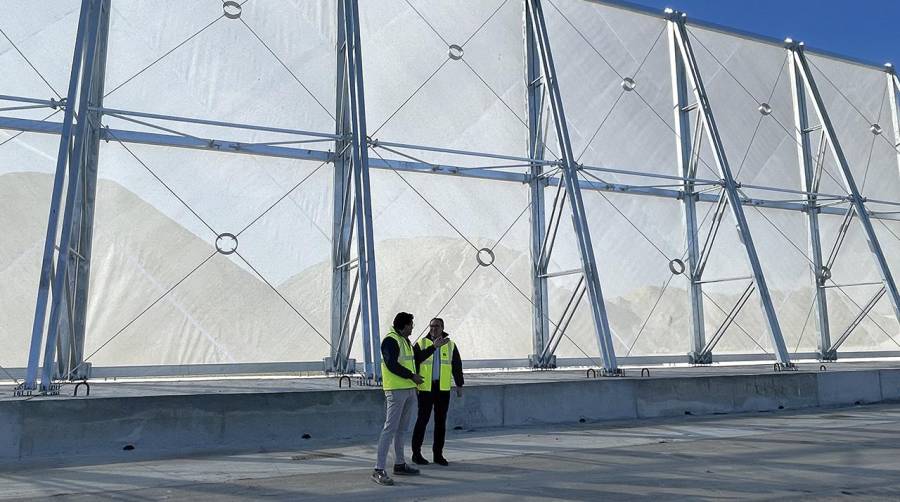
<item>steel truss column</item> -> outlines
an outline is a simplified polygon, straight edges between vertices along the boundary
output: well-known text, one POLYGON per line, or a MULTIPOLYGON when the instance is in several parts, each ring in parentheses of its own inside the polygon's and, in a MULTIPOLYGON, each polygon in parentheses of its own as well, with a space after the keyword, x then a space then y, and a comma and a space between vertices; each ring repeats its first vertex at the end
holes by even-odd
POLYGON ((343 0, 337 3, 337 38, 336 53, 337 57, 336 80, 336 132, 333 181, 332 271, 331 318, 330 330, 331 346, 330 356, 325 362, 325 370, 338 373, 352 372, 356 369, 348 367, 350 349, 349 338, 346 334, 349 312, 353 303, 353 295, 350 290, 352 233, 355 213, 352 202, 352 144, 351 140, 353 133, 347 76, 347 64, 348 50, 350 46, 347 42, 343 0))
POLYGON ((580 254, 587 291, 603 366, 601 369, 604 374, 611 375, 622 374, 618 367, 605 305, 599 280, 596 263, 581 192, 581 187, 577 176, 578 168, 573 154, 552 54, 548 32, 540 0, 526 0, 533 26, 532 27, 542 65, 543 79, 550 102, 561 155, 562 176, 572 213, 572 219, 580 254))
POLYGON ((674 33, 676 45, 675 49, 684 66, 685 85, 690 87, 699 109, 702 126, 705 131, 714 155, 716 165, 724 185, 724 193, 736 224, 739 235, 746 251, 755 286, 759 295, 777 361, 781 368, 794 368, 790 359, 767 284, 752 238, 738 190, 738 185, 733 176, 719 133, 686 28, 685 21, 686 15, 672 11, 668 21, 670 30, 674 33))
POLYGON ((789 45, 789 52, 796 65, 814 109, 828 141, 835 161, 840 168, 842 177, 852 205, 865 233, 869 247, 894 310, 896 317, 900 323, 900 295, 865 205, 865 201, 858 188, 848 162, 844 154, 834 128, 806 59, 802 43, 789 45))
POLYGON ((380 383, 381 378, 380 335, 377 296, 377 286, 369 175, 368 141, 367 134, 358 7, 358 0, 341 0, 345 35, 347 46, 345 52, 347 101, 350 110, 350 144, 354 193, 354 202, 359 282, 359 299, 362 321, 362 331, 364 351, 364 370, 366 377, 380 383))
POLYGON ((70 257, 69 287, 72 294, 65 297, 73 300, 74 305, 63 312, 65 319, 71 319, 71 329, 60 333, 70 333, 67 343, 60 343, 59 375, 66 380, 84 379, 90 377, 90 364, 83 361, 86 332, 87 308, 92 250, 92 241, 100 148, 102 108, 104 89, 110 14, 110 0, 101 0, 96 57, 90 88, 89 106, 81 184, 76 193, 73 220, 76 226, 73 232, 77 236, 70 257))
MULTIPOLYGON (((37 377, 42 341, 44 346, 44 362, 40 386, 41 392, 52 392, 54 386, 52 382, 56 365, 57 338, 63 310, 67 312, 66 319, 75 312, 71 309, 75 301, 73 289, 65 290, 81 283, 86 290, 86 282, 70 282, 68 273, 71 259, 72 232, 77 192, 83 189, 86 178, 81 173, 84 157, 91 155, 89 141, 97 133, 89 128, 90 119, 88 110, 93 88, 97 83, 94 73, 104 58, 103 54, 98 57, 98 48, 105 50, 105 44, 101 44, 101 16, 104 10, 108 11, 109 3, 99 0, 83 0, 81 7, 61 135, 40 275, 26 377, 21 390, 30 391, 37 388, 37 377), (62 203, 64 181, 66 185, 62 228, 57 241, 60 207, 62 203), (59 248, 55 269, 53 265, 54 251, 59 248), (73 128, 76 105, 78 122, 73 128), (45 325, 47 329, 45 342, 44 331, 45 325), (69 293, 69 302, 64 298, 69 293)), ((69 329, 73 323, 63 322, 66 333, 66 348, 77 346, 74 334, 69 329)), ((85 236, 80 232, 77 243, 85 236)), ((87 216, 83 211, 78 220, 87 216)))
POLYGON ((830 331, 825 282, 830 274, 823 263, 820 231, 818 219, 819 210, 816 193, 818 189, 817 162, 819 158, 814 159, 810 138, 811 130, 808 119, 806 97, 802 79, 799 74, 795 59, 791 56, 789 66, 794 117, 795 134, 802 184, 801 190, 807 192, 807 214, 809 241, 809 256, 812 263, 812 272, 815 279, 816 295, 816 325, 819 336, 817 353, 820 360, 831 361, 836 359, 836 355, 831 349, 830 331))
POLYGON ((894 137, 894 147, 897 153, 898 173, 900 173, 900 109, 898 109, 898 93, 900 93, 900 80, 896 74, 895 70, 892 64, 889 63, 885 65, 887 82, 887 89, 891 110, 892 122, 894 137))
MULTIPOLYGON (((543 367, 542 355, 548 343, 549 327, 549 318, 547 262, 541 258, 546 238, 545 189, 547 182, 542 178, 543 166, 539 163, 531 163, 529 182, 530 194, 531 254, 533 322, 533 353, 531 363, 533 367, 543 367)), ((525 3, 525 27, 526 81, 528 113, 529 139, 528 151, 530 159, 543 160, 544 150, 542 121, 544 87, 542 82, 540 56, 534 36, 531 13, 525 3)))
POLYGON ((679 57, 674 23, 669 23, 668 28, 669 51, 675 121, 678 175, 685 178, 683 185, 684 195, 682 199, 684 214, 688 254, 687 275, 690 281, 689 291, 691 304, 692 334, 691 352, 687 355, 692 364, 712 364, 710 354, 703 352, 706 345, 702 285, 699 281, 701 272, 699 266, 700 252, 698 237, 696 203, 698 199, 694 189, 695 183, 687 180, 695 177, 696 164, 693 160, 695 156, 699 156, 699 151, 695 151, 692 133, 696 135, 698 140, 702 137, 702 130, 691 131, 690 111, 684 64, 679 57))

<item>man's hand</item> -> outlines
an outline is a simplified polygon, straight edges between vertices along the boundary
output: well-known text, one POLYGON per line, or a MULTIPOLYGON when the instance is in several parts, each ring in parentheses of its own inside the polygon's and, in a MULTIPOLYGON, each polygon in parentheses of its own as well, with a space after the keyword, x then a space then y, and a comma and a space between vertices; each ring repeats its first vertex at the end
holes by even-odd
POLYGON ((449 343, 449 338, 445 337, 442 337, 435 339, 433 343, 436 348, 439 348, 449 343))
POLYGON ((412 379, 415 383, 416 385, 420 385, 424 383, 424 379, 420 376, 421 375, 415 374, 412 379))
POLYGON ((456 390, 457 397, 460 398, 462 397, 463 392, 461 387, 457 387, 456 390))

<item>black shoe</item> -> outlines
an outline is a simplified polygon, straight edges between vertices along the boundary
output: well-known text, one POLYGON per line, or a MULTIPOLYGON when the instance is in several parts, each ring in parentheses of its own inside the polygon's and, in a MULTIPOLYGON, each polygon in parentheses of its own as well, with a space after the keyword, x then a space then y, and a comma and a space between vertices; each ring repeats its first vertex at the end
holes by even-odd
POLYGON ((420 453, 414 453, 412 457, 412 461, 416 464, 423 465, 428 465, 430 462, 425 459, 420 453))
POLYGON ((395 464, 392 472, 396 475, 417 475, 421 472, 417 469, 409 466, 405 463, 401 464, 395 464))
POLYGON ((379 485, 390 486, 394 485, 394 481, 390 478, 384 470, 379 469, 375 469, 371 475, 371 479, 379 485))
POLYGON ((443 466, 447 466, 450 464, 449 463, 446 459, 441 456, 435 456, 433 460, 435 464, 437 464, 443 466))

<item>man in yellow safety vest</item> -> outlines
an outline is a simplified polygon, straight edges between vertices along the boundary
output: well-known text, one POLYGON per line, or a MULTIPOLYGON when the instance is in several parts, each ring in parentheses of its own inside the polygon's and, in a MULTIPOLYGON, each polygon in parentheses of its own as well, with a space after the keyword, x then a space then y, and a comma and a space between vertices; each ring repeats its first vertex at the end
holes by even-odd
POLYGON ((419 475, 419 470, 406 464, 404 458, 404 433, 408 427, 409 419, 416 402, 416 386, 424 381, 416 372, 416 365, 434 353, 435 349, 443 347, 449 340, 435 344, 426 351, 414 351, 409 339, 414 325, 412 313, 400 312, 395 316, 392 328, 381 343, 382 365, 382 384, 386 399, 386 416, 384 426, 379 439, 375 469, 371 476, 374 482, 383 485, 394 485, 393 481, 384 470, 390 445, 394 444, 394 461, 393 474, 398 475, 419 475))
POLYGON ((412 438, 413 461, 424 466, 430 463, 420 454, 426 429, 433 409, 435 416, 432 451, 434 463, 447 467, 448 462, 443 455, 447 415, 450 399, 451 375, 457 389, 457 397, 461 397, 464 383, 461 358, 455 343, 449 340, 449 334, 444 332, 444 321, 438 317, 430 321, 428 335, 420 339, 414 348, 417 354, 418 374, 424 381, 417 386, 418 415, 412 438), (434 351, 428 356, 419 357, 418 353, 426 354, 426 351, 434 351), (440 347, 436 351, 433 347, 440 347))

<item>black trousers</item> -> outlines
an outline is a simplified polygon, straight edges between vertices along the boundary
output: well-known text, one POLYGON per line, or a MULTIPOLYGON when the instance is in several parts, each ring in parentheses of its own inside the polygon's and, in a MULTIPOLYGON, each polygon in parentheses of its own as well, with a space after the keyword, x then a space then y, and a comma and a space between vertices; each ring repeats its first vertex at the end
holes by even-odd
POLYGON ((441 457, 445 441, 446 421, 450 398, 450 391, 440 391, 439 381, 433 381, 432 386, 432 391, 418 391, 418 414, 412 438, 412 450, 414 454, 421 454, 421 450, 426 430, 433 408, 435 417, 434 427, 433 450, 434 457, 441 457))

